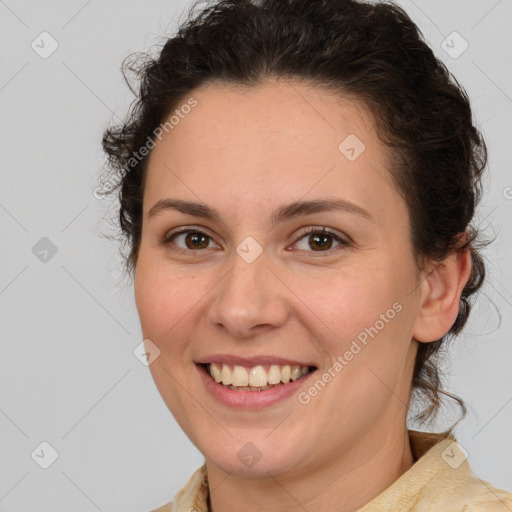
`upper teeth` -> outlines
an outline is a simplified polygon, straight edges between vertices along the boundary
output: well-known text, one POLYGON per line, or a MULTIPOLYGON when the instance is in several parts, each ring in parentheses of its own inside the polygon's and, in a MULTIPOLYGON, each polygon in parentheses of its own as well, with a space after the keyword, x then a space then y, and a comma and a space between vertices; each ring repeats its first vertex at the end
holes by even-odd
POLYGON ((296 365, 292 366, 288 365, 270 365, 267 370, 265 367, 260 365, 249 368, 242 366, 219 363, 210 363, 208 366, 209 372, 216 382, 220 382, 224 385, 261 387, 269 385, 275 385, 281 383, 287 383, 291 380, 296 380, 309 372, 309 367, 296 365))

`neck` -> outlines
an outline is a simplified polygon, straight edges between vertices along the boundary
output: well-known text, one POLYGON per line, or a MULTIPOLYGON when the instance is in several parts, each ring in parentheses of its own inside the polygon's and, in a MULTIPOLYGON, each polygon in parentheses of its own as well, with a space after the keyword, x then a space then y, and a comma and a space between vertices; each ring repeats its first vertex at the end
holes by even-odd
POLYGON ((369 502, 387 488, 412 466, 414 462, 406 429, 398 431, 390 431, 383 444, 382 438, 371 432, 341 457, 337 455, 310 470, 290 476, 285 475, 273 476, 269 474, 269 479, 250 479, 227 474, 208 460, 206 464, 210 491, 210 504, 212 512, 225 512, 247 508, 272 512, 314 510, 319 512, 332 510, 335 502, 337 512, 354 512, 369 502))

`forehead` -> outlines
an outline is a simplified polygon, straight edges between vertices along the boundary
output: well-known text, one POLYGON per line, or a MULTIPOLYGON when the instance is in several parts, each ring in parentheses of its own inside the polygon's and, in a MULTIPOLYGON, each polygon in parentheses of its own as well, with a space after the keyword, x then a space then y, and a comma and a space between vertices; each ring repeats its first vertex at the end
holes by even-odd
MULTIPOLYGON (((308 83, 272 80, 250 87, 221 83, 209 84, 193 91, 182 102, 183 106, 192 96, 196 104, 184 114, 169 132, 164 134, 151 153, 145 195, 154 202, 166 194, 183 195, 228 205, 227 200, 238 210, 245 205, 273 201, 297 200, 307 194, 313 196, 338 195, 357 203, 374 203, 374 210, 386 209, 374 196, 378 193, 383 202, 397 200, 388 171, 387 152, 377 136, 374 118, 366 107, 357 100, 308 83)), ((145 211, 152 206, 145 200, 145 211)))
MULTIPOLYGON (((266 159, 276 156, 286 156, 290 158, 300 150, 292 146, 305 147, 303 153, 310 153, 310 149, 332 150, 337 157, 338 146, 341 140, 350 133, 358 133, 361 139, 375 138, 376 134, 373 129, 375 123, 372 115, 362 102, 352 97, 334 93, 309 83, 274 79, 254 86, 245 86, 218 82, 208 84, 191 92, 197 104, 173 130, 175 143, 186 138, 189 147, 227 148, 228 143, 231 149, 243 148, 244 153, 258 154, 258 148, 275 149, 266 159), (292 153, 286 154, 287 147, 293 149, 292 153)), ((220 153, 218 158, 236 159, 237 153, 220 153)), ((198 159, 200 154, 187 155, 198 159)))

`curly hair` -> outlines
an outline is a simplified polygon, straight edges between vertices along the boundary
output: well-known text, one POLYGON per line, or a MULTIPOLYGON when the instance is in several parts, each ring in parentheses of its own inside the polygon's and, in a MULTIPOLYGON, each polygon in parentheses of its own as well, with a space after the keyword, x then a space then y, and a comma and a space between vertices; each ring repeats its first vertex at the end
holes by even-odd
POLYGON ((130 247, 124 261, 130 274, 134 272, 141 237, 144 179, 148 156, 133 158, 142 147, 155 143, 158 128, 196 88, 206 83, 221 82, 252 86, 271 78, 302 80, 330 91, 359 99, 369 108, 375 119, 378 136, 389 150, 392 163, 389 170, 397 190, 406 201, 411 221, 411 239, 419 269, 427 259, 438 262, 454 251, 470 251, 473 270, 461 296, 458 316, 446 336, 432 342, 419 344, 411 385, 411 394, 428 404, 415 418, 421 422, 434 421, 440 406, 440 394, 453 398, 462 409, 462 420, 467 411, 462 399, 441 389, 440 354, 446 343, 461 331, 468 318, 474 296, 484 282, 485 266, 480 250, 483 246, 480 231, 470 224, 482 194, 481 179, 487 160, 487 150, 482 136, 473 123, 469 98, 463 88, 428 46, 418 28, 402 8, 390 1, 377 3, 354 0, 222 0, 207 4, 196 16, 197 1, 192 5, 187 20, 179 26, 177 33, 166 41, 158 55, 141 54, 133 62, 123 60, 122 71, 128 85, 127 72, 134 72, 140 83, 140 89, 125 122, 105 130, 102 142, 109 166, 118 176, 117 190, 120 203, 119 216, 122 240, 130 247))

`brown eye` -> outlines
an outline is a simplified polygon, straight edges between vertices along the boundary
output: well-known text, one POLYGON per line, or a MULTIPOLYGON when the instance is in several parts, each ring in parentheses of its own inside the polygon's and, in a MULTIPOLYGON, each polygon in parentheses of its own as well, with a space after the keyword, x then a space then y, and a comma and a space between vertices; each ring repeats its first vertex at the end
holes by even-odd
POLYGON ((209 244, 212 238, 200 231, 192 230, 183 230, 168 237, 164 240, 164 244, 167 245, 171 243, 177 246, 178 249, 185 251, 191 251, 204 249, 208 248, 209 244), (182 245, 176 241, 182 239, 182 245))
POLYGON ((310 235, 310 240, 309 244, 312 249, 315 249, 315 247, 320 248, 320 250, 325 249, 325 248, 330 249, 332 245, 332 235, 328 234, 320 233, 322 234, 316 234, 310 235))
MULTIPOLYGON (((341 246, 348 246, 349 244, 336 234, 326 230, 324 227, 323 229, 317 228, 311 228, 302 234, 299 240, 296 244, 303 243, 303 246, 298 249, 318 253, 331 253, 336 251, 341 246), (338 246, 333 248, 333 241, 338 243, 338 246), (300 241, 304 240, 304 242, 300 241)), ((318 254, 323 256, 325 254, 318 254)))

